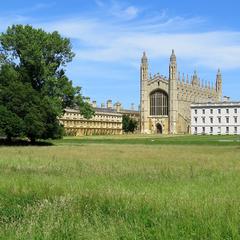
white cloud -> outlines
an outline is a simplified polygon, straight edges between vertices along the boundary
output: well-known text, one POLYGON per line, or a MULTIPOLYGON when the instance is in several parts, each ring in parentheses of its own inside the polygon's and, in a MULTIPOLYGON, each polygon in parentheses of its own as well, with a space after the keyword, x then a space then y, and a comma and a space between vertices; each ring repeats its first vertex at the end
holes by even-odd
POLYGON ((177 56, 189 60, 194 64, 216 69, 219 67, 226 69, 231 69, 240 68, 239 53, 240 55, 240 32, 226 31, 215 31, 196 33, 190 33, 192 27, 202 23, 202 19, 198 18, 188 19, 177 17, 170 19, 158 19, 152 23, 150 18, 143 22, 135 21, 130 23, 109 21, 96 19, 80 19, 76 18, 45 24, 45 28, 49 30, 54 30, 56 29, 66 36, 77 40, 86 47, 76 50, 77 58, 82 60, 106 62, 128 61, 130 62, 139 61, 139 57, 143 50, 146 50, 150 58, 155 59, 163 57, 169 57, 172 47, 176 50, 177 56), (184 26, 184 34, 180 31, 184 26))
MULTIPOLYGON (((193 65, 197 66, 199 65, 213 69, 220 67, 224 69, 240 69, 240 63, 239 59, 240 49, 240 32, 228 31, 220 31, 196 32, 196 29, 204 23, 204 19, 198 17, 194 18, 185 18, 177 16, 171 18, 167 16, 166 11, 161 11, 145 18, 143 13, 135 6, 117 3, 115 1, 109 6, 108 11, 112 13, 112 17, 98 17, 84 17, 64 18, 61 20, 35 24, 36 27, 40 27, 50 31, 57 30, 62 34, 79 42, 80 48, 74 49, 77 58, 83 61, 116 62, 123 62, 131 64, 132 66, 136 65, 139 61, 142 51, 146 50, 150 59, 168 58, 173 48, 175 49, 177 56, 188 61, 193 65), (136 17, 140 14, 140 18, 136 17)), ((28 19, 19 17, 17 20, 8 18, 0 18, 0 22, 1 26, 6 26, 14 23, 25 23, 28 19)), ((96 4, 100 7, 104 6, 103 11, 107 3, 100 0, 95 0, 96 4)), ((34 8, 47 7, 40 5, 34 8)))
POLYGON ((126 4, 124 1, 119 2, 121 1, 111 0, 109 1, 95 0, 96 6, 106 14, 104 15, 108 15, 124 21, 128 21, 137 18, 140 12, 140 10, 138 7, 131 5, 126 4))
POLYGON ((114 16, 115 15, 119 17, 124 19, 129 20, 133 19, 137 17, 139 12, 139 9, 133 6, 130 6, 124 9, 119 9, 119 10, 114 12, 114 16))

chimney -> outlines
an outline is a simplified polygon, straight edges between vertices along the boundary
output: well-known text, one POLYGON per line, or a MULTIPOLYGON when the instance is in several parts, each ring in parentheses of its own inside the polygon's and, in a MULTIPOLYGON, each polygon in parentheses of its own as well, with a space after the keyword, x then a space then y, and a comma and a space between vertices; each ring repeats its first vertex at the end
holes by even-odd
POLYGON ((94 99, 94 101, 92 101, 92 107, 95 108, 97 107, 97 103, 94 99))
POLYGON ((121 111, 121 104, 122 103, 118 102, 116 104, 116 111, 119 112, 121 111))
POLYGON ((223 97, 223 102, 229 102, 230 101, 230 97, 226 96, 223 97))
POLYGON ((112 100, 108 100, 107 103, 107 107, 108 109, 112 109, 112 100))

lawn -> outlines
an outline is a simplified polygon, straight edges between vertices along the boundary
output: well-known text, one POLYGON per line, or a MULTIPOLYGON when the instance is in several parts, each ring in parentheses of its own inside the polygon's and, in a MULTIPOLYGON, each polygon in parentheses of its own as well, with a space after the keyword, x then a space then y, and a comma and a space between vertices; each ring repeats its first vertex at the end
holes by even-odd
POLYGON ((233 136, 182 136, 172 137, 138 136, 68 138, 52 142, 53 146, 0 147, 0 239, 185 239, 240 239, 240 146, 239 137, 233 136))

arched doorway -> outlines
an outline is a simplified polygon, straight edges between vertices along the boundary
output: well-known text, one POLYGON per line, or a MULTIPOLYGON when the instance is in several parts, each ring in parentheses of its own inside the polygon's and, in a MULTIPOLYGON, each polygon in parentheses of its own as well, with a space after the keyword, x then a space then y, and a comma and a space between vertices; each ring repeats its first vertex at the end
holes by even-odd
POLYGON ((163 132, 162 125, 159 123, 157 123, 156 126, 157 134, 162 134, 163 132))

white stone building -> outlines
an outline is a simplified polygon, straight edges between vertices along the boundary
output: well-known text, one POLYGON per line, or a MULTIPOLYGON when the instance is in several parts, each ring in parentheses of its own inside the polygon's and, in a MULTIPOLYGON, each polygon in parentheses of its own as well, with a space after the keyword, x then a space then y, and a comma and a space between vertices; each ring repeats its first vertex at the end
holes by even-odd
POLYGON ((240 102, 220 102, 216 103, 200 103, 191 105, 191 134, 209 134, 216 135, 220 134, 224 135, 229 134, 231 135, 236 134, 240 134, 240 102))

